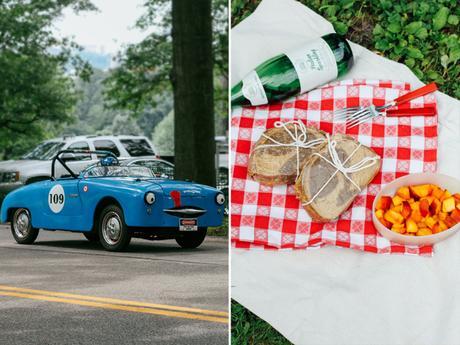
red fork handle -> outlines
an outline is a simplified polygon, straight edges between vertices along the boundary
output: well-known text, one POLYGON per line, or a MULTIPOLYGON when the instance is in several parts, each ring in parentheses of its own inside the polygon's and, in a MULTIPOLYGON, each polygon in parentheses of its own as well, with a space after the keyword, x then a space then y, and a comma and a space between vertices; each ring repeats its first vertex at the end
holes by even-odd
POLYGON ((394 100, 395 105, 399 105, 406 102, 433 92, 437 90, 437 84, 433 82, 415 90, 405 94, 405 95, 399 97, 394 100))
POLYGON ((437 111, 436 107, 422 107, 424 108, 420 108, 398 109, 388 110, 385 112, 385 116, 390 117, 397 117, 418 116, 432 116, 436 115, 437 111))

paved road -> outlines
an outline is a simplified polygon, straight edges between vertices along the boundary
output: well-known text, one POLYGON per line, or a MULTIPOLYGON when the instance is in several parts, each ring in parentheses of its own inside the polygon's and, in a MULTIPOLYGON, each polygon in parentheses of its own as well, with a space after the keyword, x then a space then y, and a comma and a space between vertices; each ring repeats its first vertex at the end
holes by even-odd
POLYGON ((227 242, 223 239, 209 237, 201 247, 195 250, 182 250, 173 241, 152 242, 140 240, 133 240, 127 253, 110 253, 86 241, 81 234, 42 231, 34 245, 18 245, 14 241, 7 226, 0 224, 0 344, 18 345, 35 344, 57 345, 78 344, 228 344, 226 315, 228 308, 227 242))

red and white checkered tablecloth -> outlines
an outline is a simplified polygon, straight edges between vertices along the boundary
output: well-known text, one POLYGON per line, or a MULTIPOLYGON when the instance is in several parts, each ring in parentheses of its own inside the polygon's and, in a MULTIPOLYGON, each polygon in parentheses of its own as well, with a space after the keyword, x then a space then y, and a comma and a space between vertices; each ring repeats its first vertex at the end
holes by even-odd
MULTIPOLYGON (((372 203, 381 186, 399 177, 410 173, 435 172, 437 159, 437 116, 388 118, 381 116, 357 127, 347 129, 344 122, 333 121, 333 110, 358 105, 382 105, 412 90, 408 83, 394 81, 362 80, 354 80, 335 82, 279 104, 254 107, 235 107, 232 112, 231 127, 231 161, 232 171, 231 194, 231 237, 234 246, 238 248, 285 249, 301 249, 331 245, 378 253, 399 253, 421 255, 432 255, 433 251, 432 246, 415 247, 396 244, 391 242, 379 235, 372 222, 372 203), (300 118, 308 126, 313 126, 332 134, 345 133, 352 136, 364 145, 369 146, 382 157, 382 169, 371 183, 357 196, 352 205, 337 221, 325 223, 313 222, 296 198, 293 186, 282 185, 271 187, 262 185, 248 177, 247 170, 249 156, 253 146, 265 130, 274 127, 275 121, 288 121, 300 118)), ((403 107, 437 106, 434 93, 414 100, 403 107)))

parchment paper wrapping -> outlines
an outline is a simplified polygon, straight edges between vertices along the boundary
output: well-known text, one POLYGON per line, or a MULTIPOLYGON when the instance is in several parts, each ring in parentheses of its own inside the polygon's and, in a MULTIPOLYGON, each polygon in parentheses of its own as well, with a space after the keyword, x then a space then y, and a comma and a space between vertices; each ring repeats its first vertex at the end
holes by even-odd
MULTIPOLYGON (((297 176, 297 147, 293 146, 284 146, 262 147, 261 146, 274 144, 274 142, 266 137, 271 138, 283 144, 290 144, 294 141, 286 129, 282 127, 278 128, 275 127, 267 130, 255 144, 250 156, 248 168, 248 174, 257 181, 263 184, 272 186, 282 184, 294 184, 297 176)), ((299 165, 300 169, 310 157, 313 152, 318 149, 320 145, 310 148, 299 147, 299 165)), ((306 127, 307 139, 309 141, 317 139, 325 139, 325 133, 313 127, 306 127)), ((294 133, 296 124, 290 124, 286 125, 288 130, 294 133)))
MULTIPOLYGON (((355 149, 358 149, 344 165, 346 167, 352 166, 367 157, 376 157, 379 159, 373 165, 365 169, 352 173, 348 173, 348 177, 353 180, 360 189, 358 190, 355 185, 346 178, 342 172, 337 172, 320 193, 311 201, 321 188, 336 171, 337 169, 319 156, 313 154, 305 163, 301 173, 296 182, 296 189, 297 195, 306 210, 314 220, 327 222, 335 219, 350 206, 354 199, 373 179, 380 169, 381 162, 380 158, 373 150, 366 146, 362 145, 358 148, 359 143, 351 137, 343 134, 331 135, 331 140, 336 141, 336 151, 341 162, 345 162, 355 149), (312 201, 307 205, 304 204, 312 201)), ((331 161, 327 145, 323 145, 317 152, 331 161)))

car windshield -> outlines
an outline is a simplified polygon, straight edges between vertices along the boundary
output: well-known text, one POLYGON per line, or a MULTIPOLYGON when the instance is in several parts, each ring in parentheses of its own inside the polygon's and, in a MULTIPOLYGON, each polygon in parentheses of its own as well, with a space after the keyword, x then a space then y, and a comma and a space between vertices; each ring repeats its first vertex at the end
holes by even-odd
POLYGON ((121 139, 120 141, 128 152, 132 157, 146 156, 150 156, 155 155, 155 153, 148 142, 144 139, 121 139))
POLYGON ((137 166, 94 166, 87 169, 84 173, 84 177, 146 177, 150 178, 153 177, 151 170, 145 167, 137 166))
POLYGON ((35 149, 21 157, 21 159, 40 160, 49 160, 53 158, 57 153, 63 147, 65 143, 63 142, 44 142, 40 144, 35 148, 35 149))

